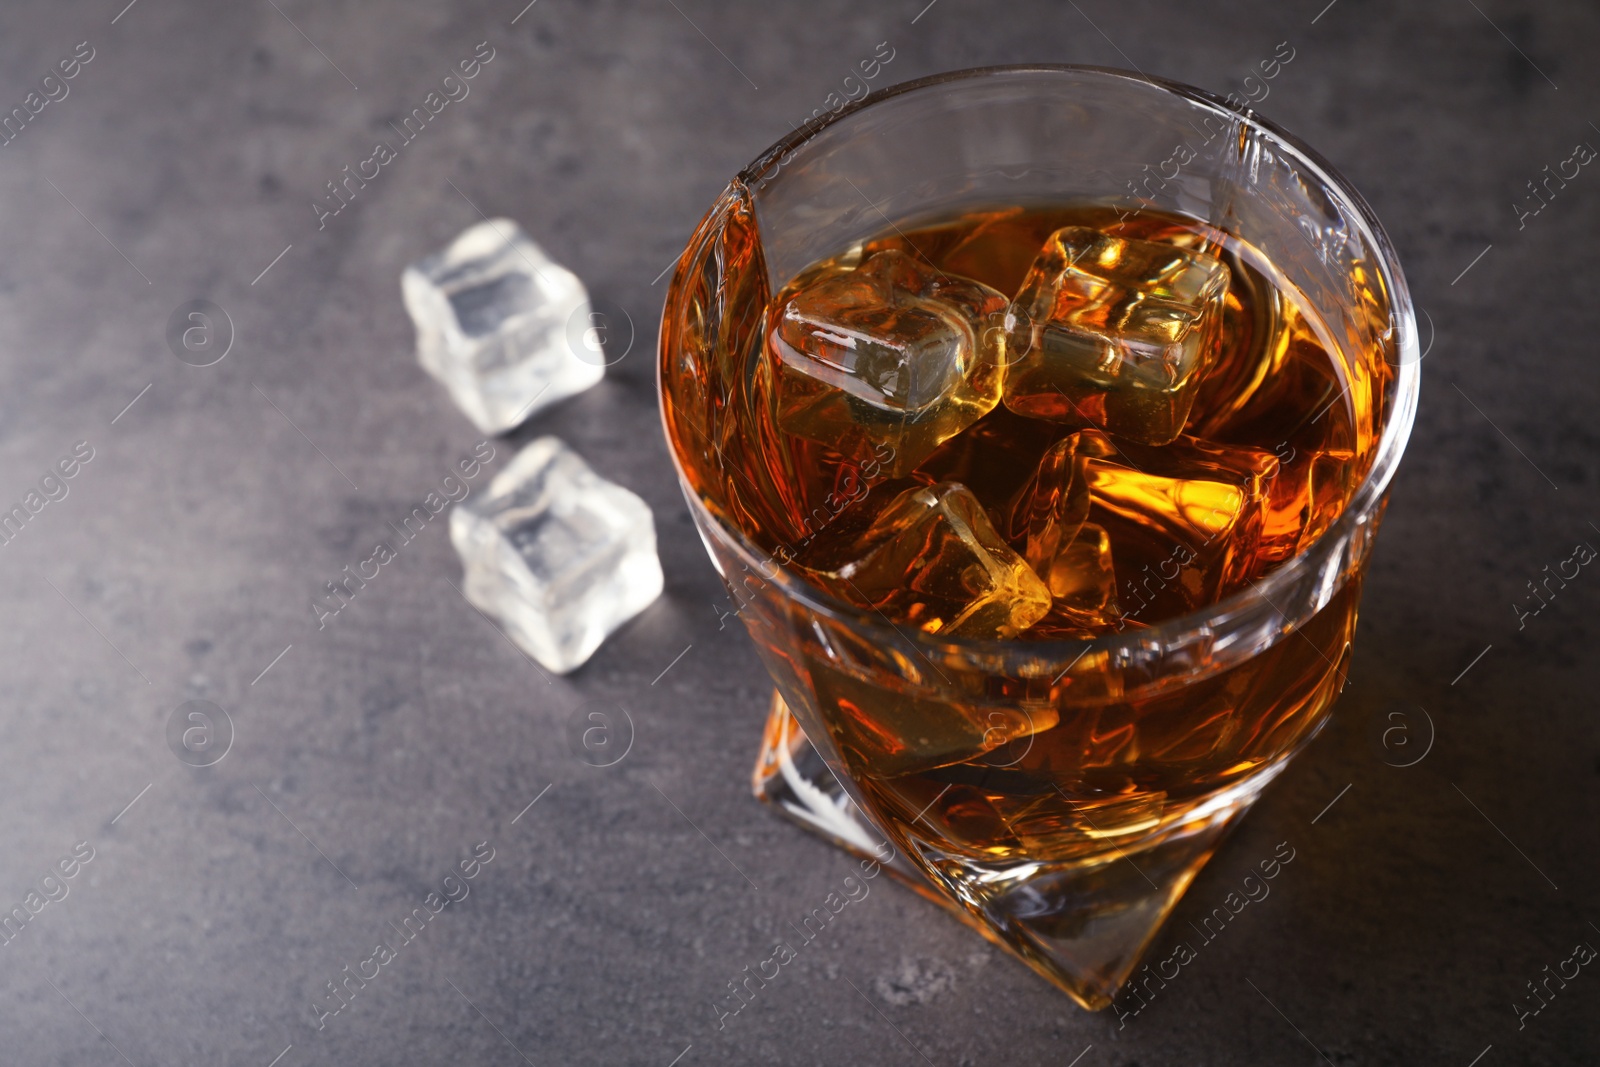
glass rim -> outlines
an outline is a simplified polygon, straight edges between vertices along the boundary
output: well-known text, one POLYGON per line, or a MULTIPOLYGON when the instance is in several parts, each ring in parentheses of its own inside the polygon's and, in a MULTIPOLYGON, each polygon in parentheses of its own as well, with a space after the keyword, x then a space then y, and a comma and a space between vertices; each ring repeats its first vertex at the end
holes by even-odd
MULTIPOLYGON (((1327 159, 1282 127, 1214 93, 1176 81, 1112 67, 1074 64, 1015 64, 959 69, 887 86, 828 114, 814 117, 763 151, 736 175, 733 181, 750 189, 776 161, 827 128, 863 110, 899 96, 957 82, 1022 74, 1088 74, 1141 83, 1223 113, 1267 135, 1347 210, 1367 244, 1375 250, 1390 298, 1389 334, 1396 346, 1393 393, 1388 417, 1380 433, 1367 472, 1334 521, 1314 541, 1260 579, 1209 605, 1147 626, 1093 637, 1038 640, 964 638, 904 629, 876 611, 834 597, 789 570, 708 507, 692 491, 673 440, 665 403, 660 409, 671 457, 691 509, 699 512, 745 563, 804 607, 831 618, 848 620, 866 632, 898 637, 930 651, 1012 659, 1077 661, 1090 652, 1110 654, 1178 646, 1223 630, 1263 602, 1275 608, 1278 597, 1305 578, 1319 560, 1337 550, 1379 506, 1399 464, 1414 423, 1420 389, 1420 360, 1414 307, 1393 245, 1367 201, 1327 159)), ((657 395, 664 395, 666 333, 658 338, 657 395)), ((686 259, 680 256, 665 300, 669 306, 679 292, 686 259)), ((1282 638, 1317 612, 1290 614, 1285 614, 1282 638)))

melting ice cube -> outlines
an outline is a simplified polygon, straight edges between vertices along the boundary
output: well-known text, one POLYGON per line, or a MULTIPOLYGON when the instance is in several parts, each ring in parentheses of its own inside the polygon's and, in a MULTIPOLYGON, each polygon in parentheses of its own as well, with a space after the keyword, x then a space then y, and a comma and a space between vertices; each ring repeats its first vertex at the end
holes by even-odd
POLYGON ((876 609, 886 617, 935 633, 986 639, 1014 636, 1044 616, 1052 603, 1049 589, 995 531, 977 498, 961 483, 948 482, 907 489, 887 504, 865 531, 846 544, 828 544, 821 553, 800 559, 820 583, 845 600, 876 609))
POLYGON ((595 474, 581 457, 556 438, 548 436, 531 441, 491 482, 483 499, 467 498, 451 512, 450 537, 465 566, 464 592, 470 602, 498 621, 518 645, 551 670, 564 674, 585 663, 606 637, 654 601, 664 588, 651 511, 637 495, 595 474))
POLYGON ((1052 234, 1030 270, 1008 316, 1006 405, 1018 414, 1099 429, 1146 444, 1170 443, 1182 431, 1195 397, 1196 387, 1219 348, 1229 269, 1217 258, 1169 244, 1120 238, 1089 227, 1066 227, 1052 234))
POLYGON ((780 373, 779 421, 785 431, 823 443, 854 459, 881 457, 880 444, 888 444, 894 455, 884 464, 894 476, 907 473, 938 446, 992 410, 999 403, 1003 372, 1005 295, 978 282, 935 271, 904 252, 889 250, 874 254, 857 268, 832 272, 793 293, 776 315, 769 339, 780 373))
POLYGON ((603 356, 588 345, 589 301, 580 279, 551 259, 510 219, 494 219, 471 226, 445 248, 408 267, 402 276, 403 299, 418 331, 418 359, 426 370, 445 385, 457 404, 482 431, 495 434, 512 429, 538 410, 592 386, 603 377, 603 356))
MULTIPOLYGON (((1163 447, 1151 447, 1101 438, 1105 451, 1087 460, 1085 475, 1096 521, 1110 529, 1113 549, 1120 558, 1158 560, 1136 573, 1124 566, 1127 595, 1118 598, 1127 614, 1155 618, 1140 606, 1146 597, 1154 597, 1155 614, 1201 607, 1241 587, 1262 563, 1259 551, 1270 487, 1278 477, 1279 463, 1273 454, 1249 446, 1219 444, 1184 436, 1163 447)), ((1082 436, 1098 435, 1097 431, 1082 431, 1082 436)))

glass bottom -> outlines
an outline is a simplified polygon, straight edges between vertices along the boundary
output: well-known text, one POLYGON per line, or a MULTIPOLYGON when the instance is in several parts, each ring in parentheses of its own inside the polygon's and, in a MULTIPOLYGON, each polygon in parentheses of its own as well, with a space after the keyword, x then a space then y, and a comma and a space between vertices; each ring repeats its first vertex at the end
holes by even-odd
POLYGON ((1031 862, 990 865, 948 855, 912 837, 916 858, 894 848, 839 783, 778 694, 774 694, 752 783, 755 795, 801 826, 855 855, 881 863, 895 878, 1018 958, 1089 1010, 1105 1009, 1128 980, 1183 892, 1269 781, 1287 765, 1285 757, 1191 810, 1182 821, 1088 859, 1065 863, 1031 862))

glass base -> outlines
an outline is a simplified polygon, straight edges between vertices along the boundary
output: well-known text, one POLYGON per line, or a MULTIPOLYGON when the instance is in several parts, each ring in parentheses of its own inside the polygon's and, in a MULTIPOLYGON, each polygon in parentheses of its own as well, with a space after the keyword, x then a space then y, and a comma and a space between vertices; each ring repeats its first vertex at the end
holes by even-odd
POLYGON ((773 693, 760 755, 751 780, 755 797, 774 806, 781 814, 853 855, 879 863, 896 879, 924 897, 946 907, 968 924, 996 940, 964 914, 902 853, 893 849, 840 785, 778 693, 773 693))
POLYGON ((912 837, 920 863, 896 849, 887 863, 881 858, 891 850, 886 840, 840 785, 781 698, 775 692, 752 782, 755 794, 795 822, 857 856, 878 861, 903 884, 936 903, 1041 974, 1088 1010, 1105 1009, 1125 984, 1177 901, 1229 831, 1286 761, 1279 762, 1190 811, 1180 821, 1093 858, 1065 863, 1030 862, 990 865, 946 854, 912 837))

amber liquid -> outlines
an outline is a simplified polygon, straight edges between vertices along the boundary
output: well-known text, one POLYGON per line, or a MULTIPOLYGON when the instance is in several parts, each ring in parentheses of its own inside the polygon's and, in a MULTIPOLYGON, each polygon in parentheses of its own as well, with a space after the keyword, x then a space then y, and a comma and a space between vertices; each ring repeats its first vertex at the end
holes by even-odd
MULTIPOLYGON (((1117 625, 1089 631, 1145 626, 1204 606, 1247 585, 1315 539, 1339 513, 1351 488, 1360 441, 1355 403, 1311 317, 1269 279, 1270 265, 1232 250, 1220 256, 1230 266, 1221 351, 1203 378, 1182 439, 1166 449, 1113 438, 1111 461, 1101 464, 1090 521, 1108 532, 1117 576, 1117 625), (1266 469, 1261 526, 1219 533, 1196 525, 1209 509, 1190 507, 1187 515, 1154 496, 1147 474, 1184 476, 1182 446, 1192 440, 1218 445, 1225 456, 1250 459, 1266 469), (1174 559, 1176 533, 1185 544, 1174 559)), ((860 531, 849 510, 835 518, 805 504, 845 496, 841 484, 877 475, 883 486, 869 485, 870 504, 852 509, 866 517, 908 484, 957 481, 974 491, 1004 535, 1008 522, 1002 515, 1050 446, 1078 427, 1019 415, 1002 403, 899 478, 856 439, 851 454, 836 457, 817 441, 784 434, 763 455, 769 477, 789 479, 794 488, 791 519, 812 531, 797 554, 803 561, 837 556, 860 531)), ((1124 238, 1190 247, 1224 244, 1218 234, 1190 222, 1147 212, 1121 222, 1111 209, 1066 208, 973 213, 945 223, 891 234, 809 269, 772 299, 768 318, 813 277, 857 264, 888 248, 903 251, 939 270, 981 282, 1002 293, 1015 293, 1048 235, 1066 225, 1090 225, 1124 238)), ((1018 635, 1027 640, 1087 635, 1083 628, 1049 618, 1018 635)), ((777 361, 768 347, 759 381, 765 385, 777 361)), ((771 385, 781 406, 782 380, 771 385)))
MULTIPOLYGON (((882 249, 898 249, 931 267, 1014 295, 1046 238, 1063 226, 1093 226, 1118 236, 1213 251, 1230 268, 1220 353, 1204 377, 1178 444, 1169 448, 1112 440, 1116 453, 1097 465, 1088 522, 1105 531, 1115 575, 1111 608, 1090 619, 1058 609, 1013 637, 1020 642, 1115 634, 1154 625, 1247 589, 1316 539, 1338 515, 1366 468, 1376 439, 1382 370, 1351 375, 1332 353, 1326 332, 1259 253, 1194 221, 1147 211, 1122 220, 1111 208, 1068 206, 999 209, 897 230, 806 271, 776 295, 767 292, 754 224, 735 216, 722 234, 719 292, 702 302, 738 326, 721 350, 690 353, 700 374, 719 362, 738 366, 712 415, 686 418, 669 410, 669 425, 693 430, 687 451, 715 452, 715 463, 687 469, 715 511, 784 564, 801 565, 839 555, 907 487, 957 482, 971 489, 1005 537, 1007 509, 1050 448, 1077 427, 1015 414, 1002 403, 907 470, 782 429, 783 382, 770 345, 771 320, 793 292, 821 274, 858 264, 882 249), (1259 520, 1216 534, 1151 489, 1150 471, 1181 479, 1197 444, 1259 465, 1259 520), (1174 562, 1176 542, 1189 550, 1174 562)), ((1311 621, 1241 665, 1127 697, 1113 657, 1091 649, 1068 677, 1053 684, 904 684, 872 666, 875 649, 849 649, 847 636, 756 635, 766 661, 811 730, 825 729, 867 807, 913 852, 957 882, 972 862, 1065 861, 1102 852, 1185 818, 1201 801, 1286 757, 1315 730, 1343 681, 1360 582, 1353 577, 1311 621)), ((896 627, 929 629, 902 595, 876 603, 830 587, 831 594, 882 611, 896 627)), ((705 325, 668 318, 668 350, 705 325)))

